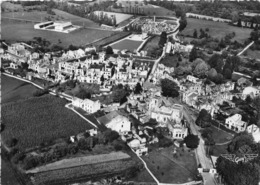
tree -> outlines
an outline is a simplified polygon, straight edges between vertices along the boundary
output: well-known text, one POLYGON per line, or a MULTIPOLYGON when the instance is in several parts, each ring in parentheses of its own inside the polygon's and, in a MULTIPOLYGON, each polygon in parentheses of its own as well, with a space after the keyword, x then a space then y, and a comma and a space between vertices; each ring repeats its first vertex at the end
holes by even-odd
POLYGON ((229 144, 228 146, 228 150, 229 152, 235 154, 233 153, 238 153, 238 152, 240 148, 241 147, 245 145, 251 146, 254 142, 253 136, 250 134, 246 132, 240 132, 242 133, 238 133, 229 144))
POLYGON ((190 62, 193 62, 197 57, 198 59, 198 55, 196 47, 193 47, 190 53, 189 58, 190 62))
POLYGON ((193 37, 193 38, 197 38, 198 36, 197 30, 195 29, 194 28, 193 37))
POLYGON ((210 68, 209 67, 207 63, 206 65, 206 62, 201 59, 197 58, 193 63, 199 61, 194 70, 193 71, 194 74, 199 77, 204 77, 208 72, 210 68))
POLYGON ((188 148, 194 149, 198 147, 199 143, 199 137, 196 135, 191 134, 189 135, 184 138, 184 142, 188 148))
POLYGON ((106 50, 106 54, 114 54, 113 50, 111 46, 107 46, 106 50))
POLYGON ((158 42, 159 47, 164 47, 164 46, 167 41, 167 33, 164 31, 163 31, 160 36, 159 44, 158 42))
POLYGON ((85 138, 83 138, 78 141, 78 145, 79 149, 84 151, 90 149, 88 142, 85 138))
POLYGON ((143 91, 142 87, 139 82, 138 82, 135 87, 134 92, 134 94, 139 94, 143 91))
POLYGON ((260 96, 255 97, 252 101, 252 104, 255 109, 256 109, 256 113, 257 123, 256 123, 260 128, 260 96))
POLYGON ((203 127, 201 128, 209 127, 211 124, 212 119, 210 114, 204 109, 203 108, 200 112, 198 117, 195 122, 198 126, 203 127))
POLYGON ((250 39, 253 41, 258 41, 258 40, 260 37, 260 31, 256 30, 253 30, 250 34, 250 39))
POLYGON ((184 19, 182 19, 178 22, 180 23, 179 30, 180 32, 184 30, 185 29, 187 25, 187 21, 185 17, 184 19))
POLYGON ((217 160, 216 165, 216 167, 217 171, 222 178, 224 180, 225 184, 236 185, 258 185, 259 179, 259 171, 256 165, 255 164, 250 162, 246 163, 240 163, 236 164, 236 163, 224 158, 220 156, 217 160))
POLYGON ((107 141, 110 142, 110 143, 119 138, 119 134, 117 132, 110 129, 108 129, 104 132, 104 136, 107 141))
POLYGON ((91 94, 85 90, 81 88, 80 88, 79 92, 76 94, 76 98, 77 97, 84 100, 85 99, 90 99, 91 98, 91 94))
POLYGON ((174 82, 168 79, 162 79, 161 81, 162 95, 167 97, 171 97, 174 98, 179 96, 179 94, 178 89, 179 89, 177 84, 174 82))
POLYGON ((232 77, 232 73, 230 69, 227 68, 223 70, 223 76, 227 79, 231 79, 232 77))

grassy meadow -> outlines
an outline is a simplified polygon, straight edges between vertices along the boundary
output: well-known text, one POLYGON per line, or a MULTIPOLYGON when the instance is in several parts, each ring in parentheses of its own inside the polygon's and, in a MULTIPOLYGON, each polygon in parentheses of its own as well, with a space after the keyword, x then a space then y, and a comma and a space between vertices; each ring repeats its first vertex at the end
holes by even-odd
POLYGON ((193 36, 194 29, 197 29, 199 35, 200 33, 200 29, 202 28, 204 29, 209 28, 209 32, 208 32, 213 38, 217 38, 219 39, 223 38, 227 34, 235 32, 235 36, 233 39, 233 40, 237 40, 239 42, 244 43, 245 40, 248 39, 252 30, 248 28, 241 28, 229 25, 226 23, 210 21, 197 19, 191 18, 187 18, 187 26, 182 32, 182 34, 187 35, 193 36))

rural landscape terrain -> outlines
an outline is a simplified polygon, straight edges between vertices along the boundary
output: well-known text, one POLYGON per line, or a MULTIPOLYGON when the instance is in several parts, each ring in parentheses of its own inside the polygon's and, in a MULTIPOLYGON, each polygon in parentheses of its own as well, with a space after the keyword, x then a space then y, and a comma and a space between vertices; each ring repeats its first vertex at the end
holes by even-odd
POLYGON ((260 185, 260 1, 184 1, 142 0, 136 1, 116 0, 112 1, 100 0, 51 0, 49 1, 9 1, 1 2, 1 45, 0 49, 1 67, 1 185, 8 185, 105 185, 110 184, 131 185, 260 185))

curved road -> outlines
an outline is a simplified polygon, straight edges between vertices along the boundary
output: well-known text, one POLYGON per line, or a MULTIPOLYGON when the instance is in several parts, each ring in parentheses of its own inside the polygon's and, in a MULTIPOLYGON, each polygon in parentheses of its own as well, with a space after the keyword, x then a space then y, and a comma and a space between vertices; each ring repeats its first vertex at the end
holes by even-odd
MULTIPOLYGON (((191 117, 192 113, 189 108, 185 105, 183 103, 184 109, 184 116, 188 122, 190 126, 191 131, 194 135, 198 135, 198 136, 200 140, 198 148, 196 150, 196 154, 199 160, 202 167, 202 168, 207 169, 212 169, 213 167, 211 160, 206 156, 206 152, 204 146, 204 141, 201 136, 200 132, 198 130, 194 120, 195 120, 192 116, 191 117)), ((204 180, 204 185, 217 185, 213 174, 209 173, 202 173, 202 176, 204 180)))

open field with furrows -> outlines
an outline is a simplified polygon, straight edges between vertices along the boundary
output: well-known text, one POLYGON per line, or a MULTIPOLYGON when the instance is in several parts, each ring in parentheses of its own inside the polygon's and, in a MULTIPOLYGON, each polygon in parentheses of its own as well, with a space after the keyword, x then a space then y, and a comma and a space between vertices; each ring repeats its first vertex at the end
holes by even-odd
POLYGON ((195 154, 194 152, 182 151, 179 148, 177 151, 177 155, 178 155, 175 159, 173 156, 173 147, 168 147, 170 148, 166 148, 159 151, 155 151, 150 152, 148 156, 141 157, 146 161, 148 167, 159 181, 159 182, 164 183, 183 183, 187 182, 192 181, 196 178, 197 172, 197 165, 196 161, 195 154))
POLYGON ((54 21, 54 20, 65 21, 71 21, 73 25, 74 24, 83 26, 84 25, 90 27, 99 27, 99 25, 92 21, 88 19, 77 16, 71 14, 57 9, 53 9, 53 10, 55 13, 55 15, 51 15, 49 14, 45 11, 32 11, 28 12, 24 11, 12 12, 4 12, 2 13, 2 17, 16 18, 20 19, 31 20, 36 21, 43 22, 48 20, 48 18, 54 21))
POLYGON ((2 19, 2 23, 1 27, 2 31, 2 39, 3 39, 10 42, 23 41, 28 41, 33 39, 33 37, 41 37, 49 41, 54 44, 61 45, 59 46, 67 47, 72 44, 78 46, 85 45, 94 41, 101 38, 110 36, 114 32, 101 30, 87 29, 80 29, 70 33, 62 33, 44 30, 35 30, 33 26, 35 25, 32 23, 27 23, 16 21, 11 21, 6 19, 2 19), (61 43, 58 43, 60 39, 61 43))
POLYGON ((181 34, 193 36, 194 29, 197 29, 198 34, 200 34, 200 29, 202 28, 204 29, 209 28, 209 35, 215 38, 221 39, 221 38, 225 37, 225 35, 235 32, 235 36, 233 39, 233 40, 237 40, 239 42, 244 43, 245 40, 248 39, 252 30, 247 28, 241 28, 229 25, 226 23, 210 21, 197 19, 189 18, 187 18, 187 26, 181 34))
POLYGON ((9 102, 12 102, 28 98, 33 97, 33 93, 38 89, 36 87, 30 84, 13 78, 3 75, 1 75, 1 100, 2 104, 9 102))
POLYGON ((99 163, 84 165, 78 166, 76 167, 57 170, 43 172, 41 173, 37 173, 33 175, 34 180, 39 184, 65 184, 78 182, 82 182, 90 180, 96 180, 98 179, 116 175, 123 175, 131 173, 131 171, 135 170, 138 165, 138 163, 130 159, 124 159, 122 160, 118 160, 99 163))
POLYGON ((5 129, 2 133, 2 138, 4 142, 12 138, 16 138, 18 141, 17 147, 21 149, 25 149, 37 146, 44 142, 52 141, 58 138, 71 136, 92 128, 94 127, 76 114, 70 110, 64 107, 67 102, 66 100, 61 98, 49 95, 44 95, 46 96, 36 98, 32 98, 27 100, 23 100, 15 103, 9 103, 2 106, 2 121, 5 125, 5 129))
POLYGON ((110 45, 113 49, 120 50, 126 50, 124 49, 131 51, 137 50, 137 48, 141 45, 142 41, 138 41, 127 39, 125 39, 112 45, 110 45))

